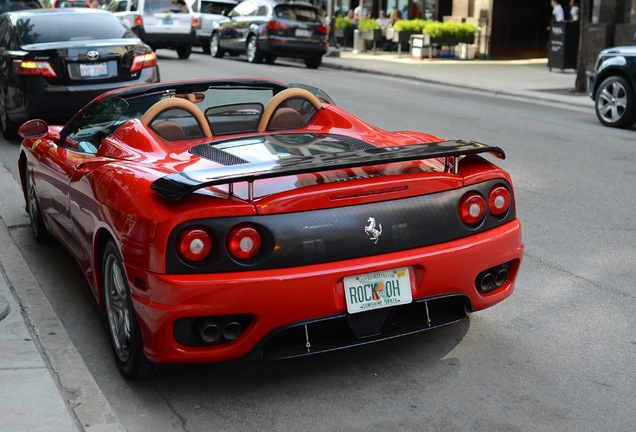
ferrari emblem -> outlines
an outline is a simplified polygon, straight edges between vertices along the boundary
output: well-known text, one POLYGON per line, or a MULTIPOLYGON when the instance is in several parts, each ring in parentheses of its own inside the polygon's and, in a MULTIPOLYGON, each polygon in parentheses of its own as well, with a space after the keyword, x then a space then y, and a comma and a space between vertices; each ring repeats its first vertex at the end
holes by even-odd
POLYGON ((377 224, 377 229, 376 226, 376 221, 374 217, 369 217, 367 221, 368 225, 364 227, 365 232, 369 237, 370 240, 377 244, 378 240, 382 233, 382 227, 381 223, 377 224))

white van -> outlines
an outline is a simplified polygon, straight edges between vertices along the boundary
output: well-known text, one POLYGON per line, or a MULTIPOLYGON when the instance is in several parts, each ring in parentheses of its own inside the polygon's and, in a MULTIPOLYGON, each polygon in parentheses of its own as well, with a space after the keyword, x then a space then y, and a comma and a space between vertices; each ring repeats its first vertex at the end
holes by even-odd
POLYGON ((199 22, 190 5, 184 0, 114 0, 108 4, 107 9, 116 15, 136 33, 138 37, 154 50, 161 48, 175 49, 180 59, 186 59, 190 56, 199 22))
POLYGON ((200 26, 197 28, 194 46, 200 46, 206 54, 210 54, 210 39, 214 23, 225 18, 229 13, 239 2, 235 0, 187 0, 190 2, 195 15, 200 20, 200 26))

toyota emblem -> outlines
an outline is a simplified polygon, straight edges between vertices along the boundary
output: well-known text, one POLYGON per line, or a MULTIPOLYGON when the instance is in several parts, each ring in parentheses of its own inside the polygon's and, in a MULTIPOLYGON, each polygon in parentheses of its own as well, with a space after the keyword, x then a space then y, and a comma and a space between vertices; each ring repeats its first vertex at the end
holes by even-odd
POLYGON ((99 52, 94 50, 90 50, 92 51, 87 52, 87 59, 93 61, 98 59, 99 57, 99 52))

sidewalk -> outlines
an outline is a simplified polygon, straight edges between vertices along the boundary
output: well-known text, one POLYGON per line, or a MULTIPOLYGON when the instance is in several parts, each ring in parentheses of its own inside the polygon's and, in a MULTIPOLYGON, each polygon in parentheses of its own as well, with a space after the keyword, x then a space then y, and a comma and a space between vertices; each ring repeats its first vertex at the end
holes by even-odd
POLYGON ((409 53, 403 52, 401 56, 394 52, 368 52, 355 54, 351 51, 341 50, 338 57, 327 56, 323 57, 322 67, 347 70, 386 76, 405 78, 418 81, 480 91, 494 95, 503 96, 519 97, 530 100, 590 108, 592 115, 594 104, 587 94, 573 92, 577 73, 573 70, 548 70, 547 59, 511 60, 502 61, 482 60, 411 59, 409 53))
MULTIPOLYGON (((120 432, 125 430, 80 357, 47 300, 9 233, 10 229, 27 227, 29 223, 18 182, 5 167, 0 165, 0 200, 5 204, 0 209, 0 316, 0 387, 3 391, 0 409, 0 430, 16 432, 70 432, 75 431, 98 432, 120 432)), ((593 101, 585 94, 571 92, 576 76, 573 71, 548 71, 546 59, 508 61, 458 60, 412 60, 406 52, 401 57, 394 53, 372 53, 354 54, 350 51, 341 51, 339 57, 323 57, 323 67, 396 77, 480 91, 496 95, 585 108, 593 115, 593 101)))

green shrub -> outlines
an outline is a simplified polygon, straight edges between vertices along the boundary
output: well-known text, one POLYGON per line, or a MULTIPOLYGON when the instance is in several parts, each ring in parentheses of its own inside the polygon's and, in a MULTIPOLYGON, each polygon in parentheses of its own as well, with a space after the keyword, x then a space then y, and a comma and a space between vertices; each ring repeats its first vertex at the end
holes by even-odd
POLYGON ((375 19, 369 18, 363 18, 358 21, 358 29, 361 31, 367 31, 380 30, 381 26, 377 23, 375 19))
POLYGON ((334 25, 336 29, 344 29, 351 28, 353 27, 353 23, 350 18, 339 16, 337 17, 336 17, 334 25))
POLYGON ((459 23, 455 21, 450 21, 442 22, 430 20, 414 19, 412 20, 399 20, 394 23, 393 28, 397 31, 411 31, 430 34, 431 38, 436 38, 446 36, 461 37, 470 36, 474 36, 477 30, 475 26, 469 23, 459 23))

